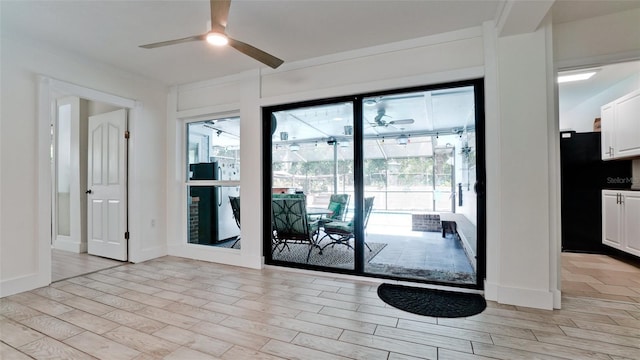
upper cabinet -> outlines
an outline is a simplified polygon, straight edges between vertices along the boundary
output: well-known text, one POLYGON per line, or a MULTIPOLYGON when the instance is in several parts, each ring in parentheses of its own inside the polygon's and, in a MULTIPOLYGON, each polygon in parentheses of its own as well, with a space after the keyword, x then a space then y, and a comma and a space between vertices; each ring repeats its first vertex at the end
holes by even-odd
POLYGON ((614 103, 612 102, 601 107, 601 137, 602 159, 607 160, 612 158, 614 153, 613 139, 614 127, 615 116, 614 115, 614 103))
POLYGON ((602 154, 602 159, 606 160, 636 157, 640 157, 640 89, 617 99, 612 102, 601 107, 602 154))

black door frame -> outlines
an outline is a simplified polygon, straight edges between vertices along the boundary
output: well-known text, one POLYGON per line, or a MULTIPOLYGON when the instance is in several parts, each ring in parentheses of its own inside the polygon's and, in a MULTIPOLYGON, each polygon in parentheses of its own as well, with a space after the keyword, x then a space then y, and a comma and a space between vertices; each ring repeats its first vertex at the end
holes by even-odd
POLYGON ((262 200, 263 216, 263 247, 266 264, 304 269, 405 281, 483 290, 486 271, 486 190, 485 125, 484 78, 445 83, 387 90, 361 94, 327 98, 270 106, 262 108, 262 128, 263 196, 262 200), (438 90, 465 86, 474 86, 476 146, 476 183, 474 187, 477 200, 477 228, 476 284, 463 284, 406 278, 388 275, 365 273, 365 253, 363 220, 364 198, 364 184, 363 123, 362 119, 363 109, 362 98, 410 92, 438 90), (354 269, 344 269, 280 261, 272 259, 272 230, 271 226, 272 178, 272 133, 278 125, 272 122, 271 113, 296 108, 340 103, 351 102, 353 106, 354 117, 353 130, 354 167, 355 241, 354 269))

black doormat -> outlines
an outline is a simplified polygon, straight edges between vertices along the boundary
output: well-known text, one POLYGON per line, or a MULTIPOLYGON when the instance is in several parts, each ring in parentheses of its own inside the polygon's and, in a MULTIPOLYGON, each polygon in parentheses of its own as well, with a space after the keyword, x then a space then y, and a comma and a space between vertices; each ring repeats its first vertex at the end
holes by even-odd
POLYGON ((386 283, 379 286, 377 290, 378 296, 386 303, 396 308, 412 313, 426 316, 450 318, 471 316, 482 312, 486 307, 486 301, 481 295, 423 288, 389 284, 386 283))

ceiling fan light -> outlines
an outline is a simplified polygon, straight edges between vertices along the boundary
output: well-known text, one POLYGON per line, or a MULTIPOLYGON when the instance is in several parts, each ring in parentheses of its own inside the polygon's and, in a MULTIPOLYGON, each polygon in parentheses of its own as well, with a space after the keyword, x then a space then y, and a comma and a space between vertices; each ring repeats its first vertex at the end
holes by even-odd
POLYGON ((218 46, 223 46, 228 44, 228 37, 225 35, 221 33, 215 32, 209 32, 206 37, 207 42, 213 45, 218 46))

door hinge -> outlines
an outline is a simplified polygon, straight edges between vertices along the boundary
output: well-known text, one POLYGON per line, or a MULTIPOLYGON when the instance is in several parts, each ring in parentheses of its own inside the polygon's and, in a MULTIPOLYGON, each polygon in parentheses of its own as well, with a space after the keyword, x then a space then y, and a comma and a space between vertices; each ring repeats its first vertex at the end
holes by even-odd
POLYGON ((130 133, 129 131, 125 131, 124 134, 125 139, 129 139, 130 137, 130 133))
POLYGON ((124 238, 127 240, 129 240, 130 233, 127 231, 126 233, 125 231, 124 238))

